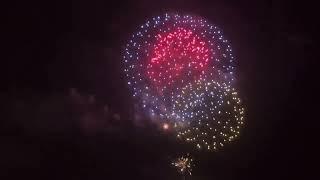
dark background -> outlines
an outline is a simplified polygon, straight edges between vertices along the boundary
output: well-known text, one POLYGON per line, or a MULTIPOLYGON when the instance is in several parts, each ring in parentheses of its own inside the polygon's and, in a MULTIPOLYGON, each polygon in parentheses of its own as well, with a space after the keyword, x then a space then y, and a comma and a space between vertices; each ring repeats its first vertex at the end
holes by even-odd
POLYGON ((190 179, 268 179, 311 178, 317 174, 317 134, 318 130, 317 101, 318 92, 315 35, 317 16, 317 6, 306 1, 208 1, 176 0, 150 1, 146 0, 109 2, 101 0, 81 1, 12 1, 4 6, 5 20, 1 28, 1 42, 4 48, 1 55, 0 78, 2 87, 0 93, 2 115, 0 123, 1 142, 0 155, 0 179, 166 179, 182 179, 170 165, 171 159, 185 152, 191 152, 195 158, 194 175, 190 179), (150 17, 166 12, 174 12, 200 15, 223 29, 224 33, 231 42, 237 61, 237 85, 247 110, 246 123, 239 140, 229 145, 221 151, 213 153, 197 152, 182 144, 178 144, 168 133, 162 131, 155 125, 146 120, 138 123, 134 121, 135 104, 125 83, 121 59, 122 47, 136 27, 150 17))

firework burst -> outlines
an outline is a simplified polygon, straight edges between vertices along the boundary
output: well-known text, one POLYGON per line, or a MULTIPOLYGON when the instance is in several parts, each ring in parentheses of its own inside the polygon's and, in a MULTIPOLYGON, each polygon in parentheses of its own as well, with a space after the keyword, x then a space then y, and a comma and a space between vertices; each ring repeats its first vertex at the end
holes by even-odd
POLYGON ((215 150, 227 143, 235 139, 240 134, 240 128, 243 124, 244 109, 241 105, 241 100, 238 98, 237 93, 234 89, 228 86, 217 83, 219 82, 204 80, 198 80, 182 88, 182 93, 176 96, 173 111, 177 124, 176 129, 178 138, 184 140, 189 143, 193 143, 199 149, 204 148, 211 150, 215 150))
MULTIPOLYGON (((165 14, 162 16, 158 16, 148 20, 138 28, 129 41, 125 46, 123 58, 125 63, 124 71, 127 78, 128 85, 139 102, 152 119, 154 119, 171 124, 176 131, 178 138, 194 144, 199 149, 203 149, 214 150, 224 146, 224 144, 233 140, 238 136, 244 119, 244 109, 237 92, 234 87, 235 83, 235 68, 234 59, 230 43, 225 38, 221 30, 200 17, 196 16, 172 14, 165 14)), ((163 129, 166 130, 170 127, 164 124, 163 129)))
POLYGON ((224 37, 221 30, 200 17, 187 15, 181 16, 177 14, 166 14, 162 16, 158 16, 146 21, 132 36, 132 37, 126 45, 123 58, 125 63, 124 71, 127 77, 128 83, 133 92, 133 96, 138 97, 146 110, 152 112, 149 114, 167 118, 168 110, 173 104, 172 97, 175 93, 179 93, 180 89, 190 82, 204 76, 210 76, 223 81, 229 84, 234 80, 233 76, 234 70, 234 60, 231 47, 229 43, 224 37))

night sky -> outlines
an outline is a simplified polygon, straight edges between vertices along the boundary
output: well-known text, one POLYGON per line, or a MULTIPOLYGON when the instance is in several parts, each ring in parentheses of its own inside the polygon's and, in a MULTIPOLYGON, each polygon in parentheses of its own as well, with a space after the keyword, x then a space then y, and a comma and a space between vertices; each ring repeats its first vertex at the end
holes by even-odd
POLYGON ((319 165, 311 162, 316 160, 318 141, 315 134, 319 131, 317 111, 317 76, 315 37, 317 7, 304 1, 295 2, 269 1, 245 1, 239 2, 176 0, 150 1, 144 0, 111 2, 104 0, 85 1, 81 0, 52 2, 40 1, 11 2, 4 7, 5 20, 1 29, 1 41, 4 48, 1 54, 0 79, 2 84, 0 94, 2 114, 0 122, 0 179, 106 179, 179 179, 183 178, 170 166, 171 159, 182 153, 190 152, 194 155, 196 165, 193 170, 193 176, 186 179, 204 180, 215 179, 223 180, 240 179, 282 179, 297 178, 306 179, 314 176, 319 165), (175 12, 199 15, 223 29, 232 45, 237 62, 237 86, 246 108, 246 120, 239 139, 217 152, 200 152, 184 144, 177 142, 170 133, 164 132, 144 116, 140 122, 134 121, 137 111, 124 77, 122 57, 123 47, 135 28, 141 24, 148 18, 166 12, 175 12))

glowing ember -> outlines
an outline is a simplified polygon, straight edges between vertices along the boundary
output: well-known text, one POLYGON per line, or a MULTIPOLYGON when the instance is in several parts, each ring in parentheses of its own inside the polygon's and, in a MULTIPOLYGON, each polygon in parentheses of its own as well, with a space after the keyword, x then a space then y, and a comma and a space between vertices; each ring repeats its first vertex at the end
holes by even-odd
POLYGON ((163 124, 163 129, 166 130, 170 129, 169 128, 169 125, 166 123, 163 124))

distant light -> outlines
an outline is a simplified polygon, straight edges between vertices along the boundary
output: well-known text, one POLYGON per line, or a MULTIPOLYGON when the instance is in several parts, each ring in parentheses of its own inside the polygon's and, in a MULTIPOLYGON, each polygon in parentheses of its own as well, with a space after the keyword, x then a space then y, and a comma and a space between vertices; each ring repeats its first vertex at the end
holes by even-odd
POLYGON ((169 128, 169 124, 168 123, 164 123, 163 125, 163 129, 166 130, 170 129, 169 128))

